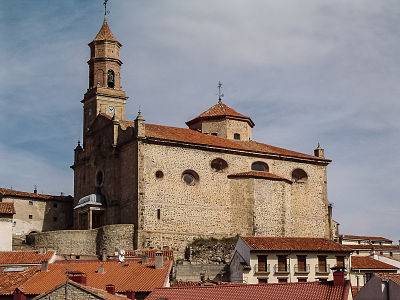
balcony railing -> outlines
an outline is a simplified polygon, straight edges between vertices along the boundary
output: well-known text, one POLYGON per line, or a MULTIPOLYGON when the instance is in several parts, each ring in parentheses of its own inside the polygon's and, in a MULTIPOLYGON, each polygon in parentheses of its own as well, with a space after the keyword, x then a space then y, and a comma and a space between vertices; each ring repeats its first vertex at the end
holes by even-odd
POLYGON ((270 264, 265 264, 267 265, 263 264, 263 265, 256 264, 255 267, 255 274, 260 275, 268 275, 270 272, 270 264))
POLYGON ((325 266, 316 265, 315 268, 315 273, 319 275, 329 275, 330 271, 330 266, 329 264, 325 266))
POLYGON ((287 265, 285 266, 280 265, 276 264, 274 266, 274 272, 275 274, 279 274, 283 275, 285 274, 289 274, 289 270, 287 265))
POLYGON ((310 273, 310 266, 309 264, 298 266, 300 265, 295 264, 294 267, 294 272, 298 274, 306 274, 310 273))

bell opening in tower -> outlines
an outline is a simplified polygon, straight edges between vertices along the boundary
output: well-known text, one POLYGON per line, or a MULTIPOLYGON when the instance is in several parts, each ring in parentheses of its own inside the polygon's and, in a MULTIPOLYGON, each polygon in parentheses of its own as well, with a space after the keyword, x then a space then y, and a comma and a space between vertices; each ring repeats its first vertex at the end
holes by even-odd
POLYGON ((115 75, 113 70, 108 70, 107 77, 107 87, 112 88, 114 88, 115 84, 115 75))

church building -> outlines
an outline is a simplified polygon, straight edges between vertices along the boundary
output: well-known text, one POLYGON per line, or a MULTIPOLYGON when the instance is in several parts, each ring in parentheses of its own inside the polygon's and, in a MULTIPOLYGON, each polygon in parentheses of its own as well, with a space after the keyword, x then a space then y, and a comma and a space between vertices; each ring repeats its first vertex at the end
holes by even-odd
POLYGON ((121 85, 121 69, 120 50, 122 45, 113 35, 106 18, 94 40, 90 42, 89 77, 89 87, 83 98, 83 143, 75 148, 74 165, 74 229, 90 229, 112 224, 134 224, 134 243, 137 248, 169 246, 174 249, 183 249, 190 240, 200 237, 206 238, 213 237, 218 238, 239 235, 250 236, 309 237, 332 238, 331 208, 327 198, 327 167, 331 160, 324 158, 324 151, 319 147, 310 155, 273 146, 253 140, 252 131, 255 123, 251 118, 236 111, 220 99, 214 105, 190 120, 181 128, 147 123, 140 112, 134 121, 126 118, 125 106, 128 99, 121 85))

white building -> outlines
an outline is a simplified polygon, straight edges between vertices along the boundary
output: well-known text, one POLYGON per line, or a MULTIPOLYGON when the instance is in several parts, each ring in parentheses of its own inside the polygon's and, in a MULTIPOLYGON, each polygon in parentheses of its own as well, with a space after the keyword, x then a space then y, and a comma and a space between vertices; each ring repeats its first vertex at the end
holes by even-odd
POLYGON ((13 216, 15 213, 15 211, 13 203, 4 203, 0 202, 0 251, 11 251, 12 249, 12 236, 13 220, 13 216))
POLYGON ((250 284, 265 283, 290 282, 321 281, 333 280, 333 273, 330 269, 335 266, 343 267, 348 270, 350 269, 350 254, 351 250, 347 247, 326 239, 318 238, 292 238, 270 237, 240 237, 236 245, 235 252, 230 264, 231 278, 231 282, 242 282, 250 284))

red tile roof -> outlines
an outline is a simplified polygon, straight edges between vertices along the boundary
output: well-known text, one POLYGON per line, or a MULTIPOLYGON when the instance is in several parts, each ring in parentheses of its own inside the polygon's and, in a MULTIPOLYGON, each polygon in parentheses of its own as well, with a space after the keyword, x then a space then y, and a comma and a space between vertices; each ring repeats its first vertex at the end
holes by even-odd
POLYGON ((189 126, 193 124, 203 120, 207 120, 223 118, 231 118, 241 120, 248 122, 251 127, 254 127, 254 123, 249 117, 239 113, 230 107, 225 104, 221 101, 217 101, 219 102, 207 110, 205 111, 195 118, 185 123, 189 126))
POLYGON ((0 188, 0 196, 5 197, 13 197, 26 198, 34 200, 35 199, 39 200, 58 201, 68 201, 72 202, 73 200, 72 196, 59 196, 44 194, 39 194, 35 193, 18 191, 10 189, 0 188))
POLYGON ((227 177, 231 179, 236 178, 249 178, 262 179, 266 179, 278 181, 285 181, 289 183, 292 183, 292 181, 283 177, 273 174, 269 172, 257 171, 248 171, 250 172, 246 172, 234 174, 227 175, 229 176, 227 177))
POLYGON ((348 247, 332 241, 327 239, 319 238, 290 237, 289 237, 240 237, 252 250, 275 251, 309 251, 342 252, 352 252, 348 247))
MULTIPOLYGON (((159 140, 189 144, 199 146, 197 145, 219 148, 235 150, 254 153, 269 154, 274 156, 278 156, 302 159, 304 160, 321 162, 326 164, 330 162, 330 160, 281 148, 252 141, 240 141, 227 139, 216 136, 206 134, 190 129, 151 124, 145 124, 145 132, 147 139, 159 141, 159 140)), ((133 122, 122 122, 127 126, 133 126, 133 122)))
POLYGON ((50 261, 55 255, 55 251, 48 251, 44 253, 40 253, 37 251, 11 251, 7 252, 0 252, 0 265, 23 265, 36 264, 40 264, 44 261, 50 261))
POLYGON ((107 284, 113 284, 116 288, 116 292, 120 293, 124 293, 128 291, 139 292, 148 292, 152 291, 156 288, 164 287, 172 266, 172 261, 165 261, 164 268, 160 269, 144 265, 134 260, 126 260, 124 264, 117 261, 108 261, 104 262, 98 261, 59 261, 49 265, 48 271, 35 274, 32 278, 19 287, 26 295, 37 295, 48 291, 64 282, 67 277, 67 272, 81 272, 86 274, 87 280, 87 286, 104 290, 107 284), (97 272, 102 265, 105 272, 97 272))
POLYGON ((354 269, 364 269, 385 270, 389 270, 387 269, 393 270, 397 270, 398 268, 389 264, 374 259, 368 256, 352 256, 351 259, 351 268, 354 269))
POLYGON ((377 236, 368 236, 350 235, 344 235, 342 236, 344 240, 348 240, 363 241, 371 241, 392 242, 392 240, 383 237, 377 236))
POLYGON ((40 270, 40 267, 26 267, 23 271, 17 272, 19 271, 4 271, 4 268, 1 268, 0 273, 0 295, 11 295, 17 287, 24 283, 26 281, 30 278, 37 272, 40 270))
POLYGON ((350 291, 350 283, 348 282, 343 286, 334 286, 331 281, 327 283, 311 282, 305 283, 268 284, 253 284, 249 285, 241 284, 207 286, 191 287, 182 287, 157 289, 148 296, 145 300, 156 300, 160 299, 177 300, 261 300, 300 300, 304 299, 311 300, 340 300, 347 299, 350 291))
POLYGON ((155 253, 159 251, 163 252, 164 259, 173 260, 174 260, 174 254, 173 250, 167 250, 147 249, 142 249, 140 250, 126 250, 125 253, 125 257, 135 257, 140 258, 144 255, 145 255, 150 259, 154 259, 155 257, 155 253))
POLYGON ((11 215, 15 214, 15 210, 14 205, 11 201, 11 203, 5 202, 0 202, 0 214, 7 214, 11 215))
POLYGON ((390 280, 394 282, 399 285, 400 285, 400 274, 388 273, 376 273, 374 274, 383 280, 390 280))
POLYGON ((100 41, 105 40, 112 41, 116 41, 116 40, 111 31, 109 27, 108 23, 106 19, 104 19, 101 29, 100 29, 95 38, 94 41, 100 41))

